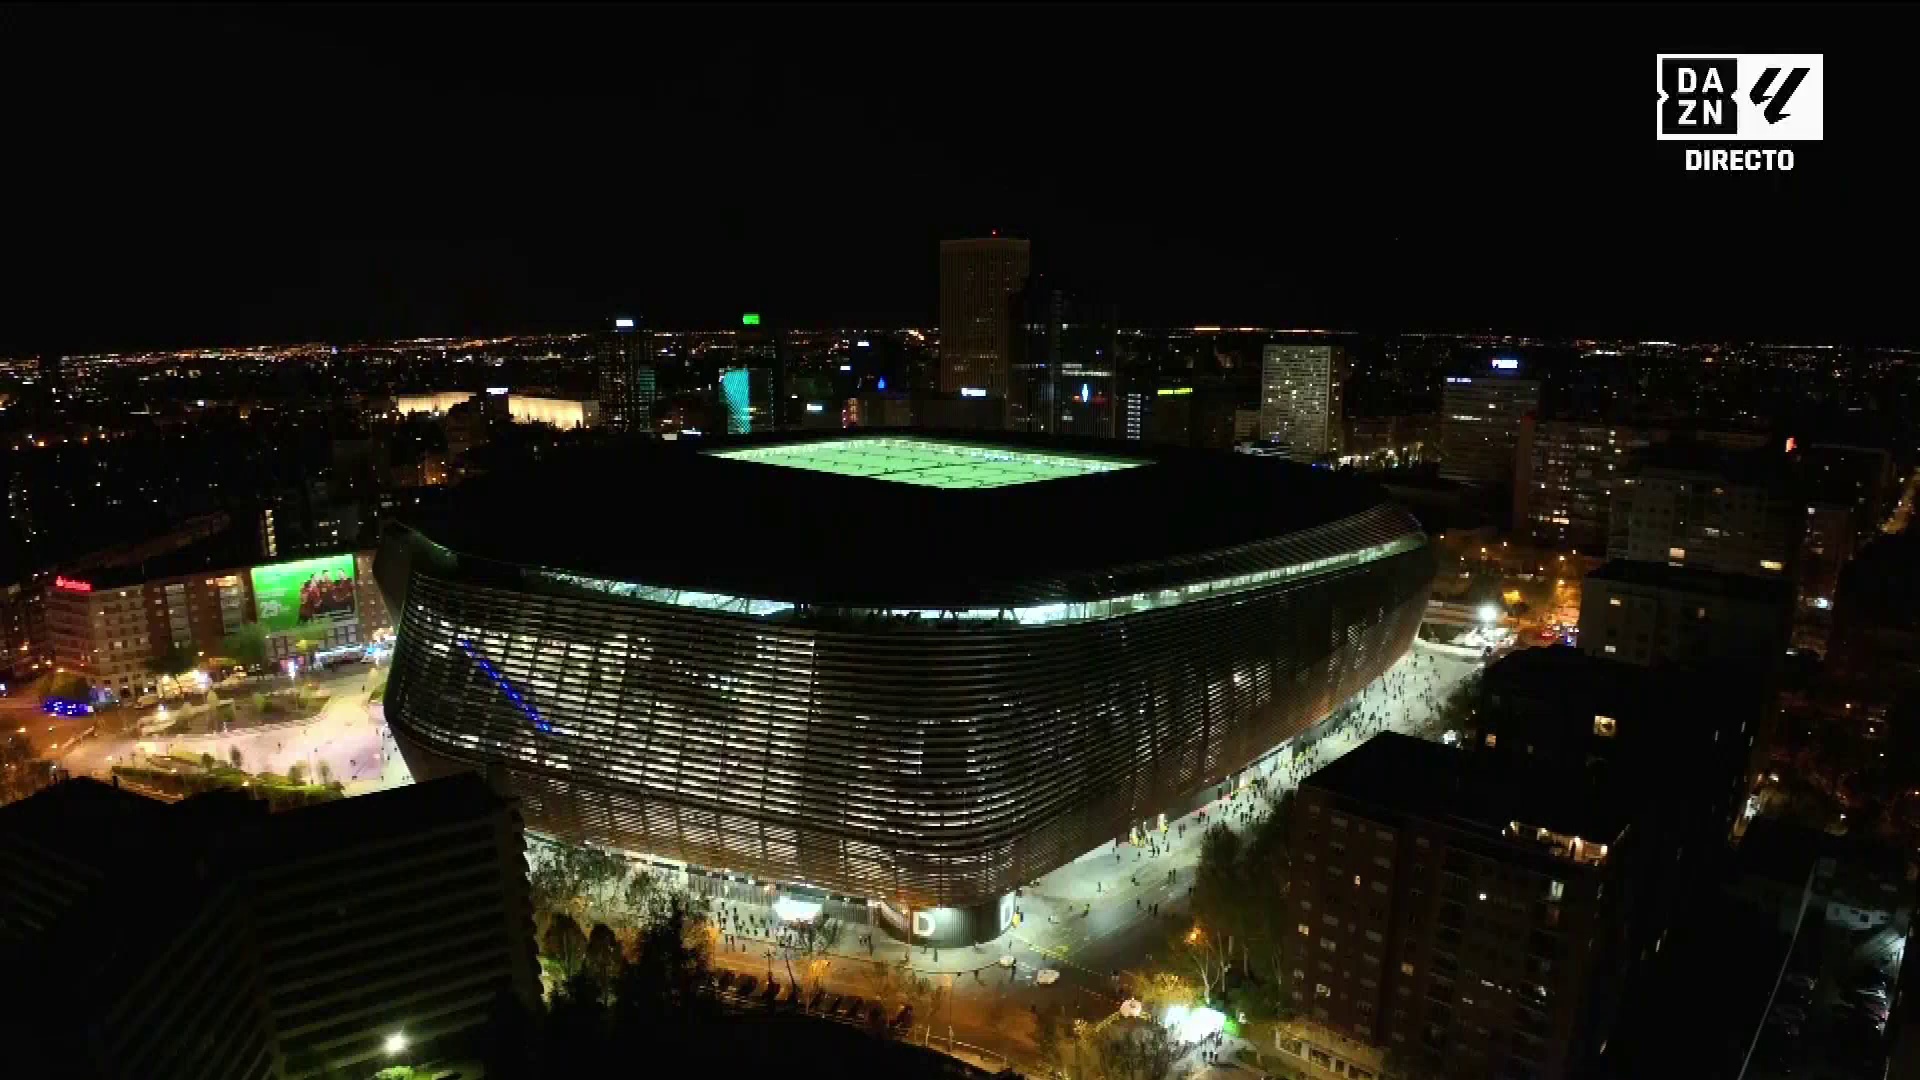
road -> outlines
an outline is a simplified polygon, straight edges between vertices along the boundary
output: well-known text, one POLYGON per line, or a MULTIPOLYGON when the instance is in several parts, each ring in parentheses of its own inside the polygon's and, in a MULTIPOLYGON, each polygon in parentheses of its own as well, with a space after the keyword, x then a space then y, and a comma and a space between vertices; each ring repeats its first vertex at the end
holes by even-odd
MULTIPOLYGON (((1036 1060, 1034 1017, 1037 1008, 1065 1005, 1088 1022, 1099 1022, 1119 1004, 1115 973, 1140 969, 1166 936, 1169 921, 1185 923, 1186 899, 1206 825, 1224 823, 1235 829, 1249 828, 1285 790, 1382 730, 1427 732, 1447 692, 1482 665, 1416 648, 1306 739, 1273 755, 1239 791, 1170 823, 1152 849, 1109 843, 1044 876, 1021 897, 1024 925, 982 946, 956 949, 911 948, 875 932, 872 951, 856 946, 852 927, 824 981, 832 991, 871 995, 878 984, 875 968, 907 958, 916 975, 952 984, 952 1000, 945 1013, 932 1016, 936 1047, 950 1024, 957 1038, 1021 1064, 1036 1060), (1061 973, 1053 986, 1037 985, 1033 974, 1044 968, 1061 973), (999 966, 1002 955, 1016 958, 1012 969, 999 966)), ((782 983, 788 978, 778 955, 768 956, 768 942, 749 933, 737 936, 714 957, 719 966, 765 978, 770 969, 782 983)), ((771 920, 771 908, 729 904, 743 914, 771 920)))
MULTIPOLYGON (((1222 823, 1237 829, 1250 827, 1279 795, 1380 730, 1423 732, 1452 687, 1481 665, 1416 646, 1387 673, 1358 694, 1330 720, 1252 769, 1239 790, 1169 824, 1148 848, 1109 843, 1044 876, 1022 895, 1023 925, 992 942, 963 949, 911 948, 875 932, 871 950, 858 947, 854 936, 865 928, 851 927, 824 976, 829 989, 872 995, 879 984, 879 968, 907 959, 914 974, 950 988, 950 1005, 921 1019, 992 1056, 1030 1065, 1036 1055, 1034 1020, 1038 1008, 1064 1005, 1091 1023, 1108 1016, 1120 1001, 1114 973, 1141 968, 1166 935, 1167 923, 1186 918, 1185 902, 1206 825, 1222 823), (1060 973, 1053 985, 1038 985, 1034 975, 1045 968, 1060 973)), ((404 763, 365 699, 363 670, 314 680, 331 698, 314 720, 225 734, 160 738, 83 738, 69 744, 61 762, 74 773, 106 776, 114 765, 173 753, 210 754, 225 761, 236 747, 246 770, 282 772, 297 762, 316 772, 321 761, 354 794, 410 782, 404 763)), ((746 932, 716 951, 716 965, 765 978, 770 970, 784 983, 785 965, 764 940, 746 932)), ((731 904, 740 915, 771 919, 771 908, 731 904)), ((54 721, 56 740, 73 737, 54 721)), ((74 734, 90 725, 71 720, 74 734)))

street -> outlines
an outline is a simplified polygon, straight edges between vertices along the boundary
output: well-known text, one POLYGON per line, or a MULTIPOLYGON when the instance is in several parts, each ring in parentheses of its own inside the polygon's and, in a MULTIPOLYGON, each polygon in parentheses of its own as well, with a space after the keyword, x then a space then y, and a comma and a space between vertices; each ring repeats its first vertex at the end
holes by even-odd
MULTIPOLYGON (((867 927, 851 926, 830 959, 824 982, 835 991, 879 996, 885 969, 906 958, 912 973, 949 989, 949 1003, 917 1023, 931 1023, 934 1046, 949 1036, 971 1046, 975 1059, 1030 1063, 1036 1058, 1035 1023, 1039 1008, 1063 1005, 1091 1024, 1109 1016, 1120 1001, 1115 974, 1139 968, 1164 938, 1167 920, 1182 919, 1204 832, 1213 823, 1246 830, 1259 820, 1277 798, 1303 778, 1383 730, 1417 733, 1426 730, 1450 690, 1481 664, 1416 645, 1400 661, 1322 724, 1245 772, 1238 790, 1175 821, 1139 846, 1123 839, 1103 845, 1042 877, 1020 897, 1023 925, 982 946, 944 949, 909 947, 867 927), (1059 973, 1051 986, 1035 981, 1042 969, 1059 973), (871 934, 871 947, 860 945, 861 934, 871 934)), ((52 739, 68 744, 61 763, 76 774, 110 775, 111 766, 181 753, 227 761, 237 748, 244 770, 283 773, 298 763, 317 776, 321 762, 351 795, 411 781, 362 688, 369 673, 358 670, 309 680, 328 700, 316 718, 222 734, 146 738, 106 737, 74 738, 91 726, 86 720, 41 719, 38 728, 54 727, 52 739)), ((729 921, 713 961, 717 967, 786 981, 785 965, 761 928, 773 919, 771 907, 728 902, 729 921)), ((1188 1060, 1204 1065, 1196 1045, 1188 1060)))
MULTIPOLYGON (((849 927, 824 982, 838 992, 873 994, 880 983, 876 970, 906 957, 914 974, 951 988, 951 1001, 942 1015, 917 1018, 919 1024, 932 1020, 937 1047, 951 1025, 955 1038, 1019 1064, 1037 1059, 1034 1021, 1039 1008, 1064 1005, 1090 1023, 1101 1021, 1119 1004, 1114 973, 1136 969, 1164 938, 1166 920, 1186 917, 1185 901, 1207 825, 1222 824, 1241 831, 1259 820, 1274 800, 1306 776, 1382 731, 1425 732, 1451 689, 1482 665, 1415 645, 1395 666, 1356 696, 1330 720, 1251 771, 1240 790, 1168 825, 1149 847, 1109 843, 1042 877, 1021 899, 1023 925, 984 945, 956 948, 909 947, 874 930, 871 950, 856 944, 865 927, 849 927), (1060 973, 1051 986, 1036 984, 1034 973, 1049 969, 1060 973), (1002 968, 999 958, 1011 955, 1016 966, 1002 968)), ((716 952, 716 966, 786 982, 785 968, 767 939, 748 930, 716 952)), ((770 907, 728 903, 734 914, 766 923, 774 918, 770 907)), ((1193 1047, 1186 1060, 1201 1065, 1202 1047, 1193 1047)), ((1215 1051, 1229 1055, 1234 1040, 1226 1039, 1215 1051)))

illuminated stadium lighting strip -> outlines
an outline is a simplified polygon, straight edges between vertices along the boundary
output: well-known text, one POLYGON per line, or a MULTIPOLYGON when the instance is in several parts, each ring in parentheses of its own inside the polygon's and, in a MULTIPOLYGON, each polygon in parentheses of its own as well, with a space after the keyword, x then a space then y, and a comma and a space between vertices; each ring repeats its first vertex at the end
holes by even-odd
MULTIPOLYGON (((1276 568, 1086 602, 1064 602, 1016 607, 984 607, 945 609, 867 608, 835 608, 833 613, 848 616, 937 620, 1011 622, 1026 626, 1045 626, 1113 618, 1258 588, 1274 582, 1336 572, 1420 548, 1425 541, 1423 536, 1410 535, 1355 551, 1276 568)), ((797 610, 793 603, 706 592, 688 591, 609 580, 544 569, 538 574, 556 583, 676 607, 730 612, 760 617, 786 615, 797 610)))
POLYGON ((485 657, 480 654, 467 639, 460 639, 456 643, 468 655, 508 698, 528 716, 537 730, 548 733, 552 730, 551 725, 542 719, 537 711, 485 657))

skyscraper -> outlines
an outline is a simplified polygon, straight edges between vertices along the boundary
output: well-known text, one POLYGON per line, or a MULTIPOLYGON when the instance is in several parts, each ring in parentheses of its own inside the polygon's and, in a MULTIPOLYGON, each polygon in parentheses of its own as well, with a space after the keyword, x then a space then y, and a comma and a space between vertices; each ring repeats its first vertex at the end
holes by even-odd
POLYGON ((1342 421, 1341 385, 1344 379, 1345 355, 1337 345, 1265 345, 1262 350, 1261 435, 1278 443, 1288 459, 1307 462, 1339 452, 1342 421))
POLYGON ((651 335, 637 318, 615 318, 612 330, 602 338, 597 351, 597 396, 604 425, 616 431, 644 431, 651 429, 651 413, 656 397, 656 377, 651 361, 651 335))
POLYGON ((1524 419, 1537 413, 1541 382, 1523 376, 1518 360, 1497 356, 1483 374, 1447 376, 1443 390, 1441 428, 1441 477, 1469 485, 1509 485, 1514 481, 1524 419))
POLYGON ((720 372, 719 379, 721 401, 725 415, 727 434, 747 434, 752 432, 751 403, 751 376, 748 368, 732 368, 720 372))
POLYGON ((940 391, 951 394, 966 389, 984 389, 987 396, 1004 399, 1008 392, 1008 374, 1014 321, 1012 317, 1012 295, 1023 288, 1029 271, 1030 241, 996 237, 942 241, 940 251, 940 391))
POLYGON ((1010 301, 1015 325, 1010 342, 1009 375, 1006 405, 1006 428, 1013 431, 1115 437, 1117 319, 1113 306, 1070 296, 1036 274, 1010 301))

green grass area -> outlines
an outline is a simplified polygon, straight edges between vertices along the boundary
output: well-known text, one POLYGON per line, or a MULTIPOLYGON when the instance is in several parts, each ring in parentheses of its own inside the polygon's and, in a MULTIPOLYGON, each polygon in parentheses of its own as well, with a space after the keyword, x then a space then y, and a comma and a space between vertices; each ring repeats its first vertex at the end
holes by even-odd
POLYGON ((337 782, 322 784, 306 783, 273 773, 249 774, 222 762, 208 765, 198 756, 180 753, 155 760, 178 763, 164 766, 115 765, 111 773, 126 783, 170 794, 185 796, 220 790, 239 790, 252 798, 264 800, 274 809, 284 809, 344 798, 343 786, 337 782))
POLYGON ((947 489, 980 489, 1046 481, 1136 467, 1144 462, 1091 455, 1034 452, 921 438, 885 438, 834 439, 712 452, 715 456, 757 463, 947 489))

